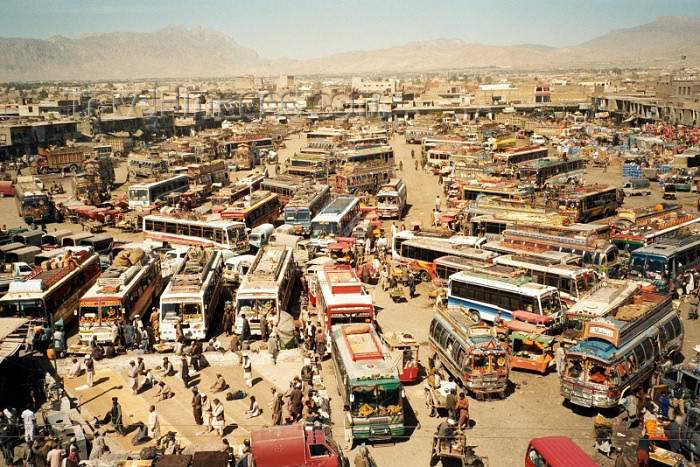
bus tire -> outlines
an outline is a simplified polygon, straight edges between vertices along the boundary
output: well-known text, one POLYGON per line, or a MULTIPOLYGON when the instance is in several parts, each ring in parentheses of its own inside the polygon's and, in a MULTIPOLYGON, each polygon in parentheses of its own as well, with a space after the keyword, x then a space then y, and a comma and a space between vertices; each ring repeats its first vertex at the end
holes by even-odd
POLYGON ((77 172, 77 166, 74 164, 70 166, 69 169, 70 172, 73 173, 77 172))
POLYGON ((475 310, 470 310, 470 317, 477 323, 481 322, 481 318, 479 312, 475 310))
POLYGON ((439 458, 437 454, 431 454, 430 462, 429 463, 430 467, 433 467, 437 465, 439 461, 439 458))
POLYGON ((503 391, 502 391, 498 393, 498 397, 502 400, 505 400, 506 396, 506 393, 504 389, 503 391))
POLYGON ((421 270, 420 276, 419 276, 422 282, 429 282, 431 279, 430 275, 427 271, 423 270, 422 272, 421 270))

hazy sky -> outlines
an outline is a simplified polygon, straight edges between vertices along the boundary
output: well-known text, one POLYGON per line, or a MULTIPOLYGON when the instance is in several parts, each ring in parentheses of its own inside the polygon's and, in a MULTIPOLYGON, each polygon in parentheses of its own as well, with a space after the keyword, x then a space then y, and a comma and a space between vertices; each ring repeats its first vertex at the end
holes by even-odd
POLYGON ((413 41, 443 38, 454 38, 493 45, 538 44, 561 47, 580 43, 617 28, 627 28, 646 23, 665 15, 700 15, 700 0, 441 0, 363 1, 341 0, 211 0, 207 1, 161 0, 5 0, 0 18, 0 37, 28 37, 45 39, 55 35, 74 37, 85 33, 123 31, 151 32, 171 24, 182 24, 189 28, 201 25, 227 33, 241 45, 254 49, 264 58, 273 59, 285 57, 297 59, 313 58, 339 52, 392 47, 413 41))

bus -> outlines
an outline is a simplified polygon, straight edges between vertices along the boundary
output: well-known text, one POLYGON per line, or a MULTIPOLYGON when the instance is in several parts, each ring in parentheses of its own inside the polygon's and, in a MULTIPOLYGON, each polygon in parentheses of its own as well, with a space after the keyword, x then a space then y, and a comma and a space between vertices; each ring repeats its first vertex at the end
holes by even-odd
POLYGON ((561 215, 569 217, 575 222, 580 222, 585 223, 597 217, 608 217, 614 214, 618 208, 622 203, 623 196, 622 191, 615 187, 600 185, 590 185, 586 186, 579 186, 573 191, 561 196, 558 201, 558 210, 561 215))
POLYGON ((330 187, 327 185, 308 185, 299 188, 292 199, 284 208, 283 215, 285 223, 293 226, 295 235, 300 235, 309 236, 311 232, 311 220, 330 202, 330 187))
POLYGON ((31 273, 20 280, 11 283, 7 294, 0 298, 0 317, 22 317, 38 321, 51 328, 55 325, 62 323, 66 326, 74 319, 80 298, 96 281, 101 271, 99 260, 99 255, 86 248, 68 248, 63 255, 51 261, 55 267, 51 269, 37 268, 31 273))
POLYGON ((632 297, 638 294, 640 287, 640 283, 633 280, 621 279, 606 279, 600 281, 583 297, 565 311, 562 336, 562 343, 569 345, 577 344, 582 338, 586 323, 593 319, 606 317, 616 309, 621 306, 632 302, 632 297))
POLYGON ((518 166, 518 177, 521 182, 526 182, 540 189, 544 189, 554 185, 569 184, 577 184, 581 182, 586 171, 585 160, 575 157, 567 160, 561 160, 539 159, 523 163, 518 166))
POLYGON ((586 407, 609 408, 617 407, 624 396, 646 382, 656 369, 658 362, 665 361, 681 349, 684 332, 682 323, 678 314, 673 308, 670 295, 643 293, 634 297, 633 302, 619 307, 606 317, 587 321, 582 342, 566 349, 564 366, 560 375, 560 394, 568 401, 576 405, 586 407))
POLYGON ((241 199, 255 191, 261 189, 263 180, 265 180, 264 175, 260 173, 254 173, 234 182, 233 186, 221 188, 211 199, 212 204, 211 213, 219 213, 226 209, 227 205, 231 204, 241 199))
POLYGON ((127 193, 129 201, 129 208, 133 209, 139 206, 146 206, 154 204, 156 201, 161 200, 167 195, 171 193, 183 193, 189 189, 189 180, 188 175, 185 174, 146 184, 136 184, 129 186, 127 193))
POLYGON ((297 177, 284 176, 280 176, 273 178, 265 178, 261 184, 261 188, 262 190, 277 194, 280 202, 281 206, 287 205, 297 192, 304 184, 301 179, 297 177))
POLYGON ((130 153, 127 160, 128 174, 130 176, 146 178, 157 177, 168 172, 168 161, 160 156, 160 154, 156 152, 156 153, 147 154, 139 153, 130 153))
POLYGON ((388 138, 386 134, 382 135, 369 135, 354 137, 349 138, 344 141, 343 145, 350 148, 355 147, 388 145, 388 138))
POLYGON ((449 164, 450 158, 454 151, 454 149, 450 149, 441 147, 437 147, 433 149, 427 151, 426 166, 432 168, 441 168, 449 164))
POLYGON ((268 137, 260 138, 250 137, 248 138, 242 138, 231 141, 224 142, 223 146, 225 157, 231 158, 241 145, 247 145, 252 155, 255 154, 256 161, 259 157, 260 152, 268 151, 274 149, 274 144, 272 138, 268 137))
POLYGON ((269 244, 261 247, 241 282, 235 295, 235 308, 236 312, 235 329, 238 334, 242 331, 243 315, 249 322, 252 334, 261 335, 260 324, 263 320, 274 320, 283 312, 287 310, 295 279, 295 265, 292 248, 287 246, 269 244))
POLYGON ((351 164, 357 167, 388 166, 393 166, 395 162, 395 158, 393 148, 387 144, 380 146, 364 147, 344 149, 338 153, 338 157, 340 165, 351 164))
POLYGON ((380 218, 401 218, 407 201, 407 188, 402 179, 392 179, 380 186, 377 195, 377 213, 380 218))
POLYGON ((306 139, 310 141, 313 140, 332 140, 339 143, 345 139, 347 134, 347 130, 332 128, 319 128, 306 134, 306 139))
POLYGON ((362 217, 362 213, 359 202, 359 198, 349 195, 338 195, 315 216, 311 222, 311 238, 342 237, 348 237, 351 233, 362 217))
POLYGON ((448 307, 465 309, 476 321, 494 322, 498 320, 509 321, 513 319, 512 311, 521 310, 538 315, 552 317, 556 322, 561 320, 562 307, 558 290, 553 287, 535 283, 527 276, 516 270, 502 266, 494 265, 499 268, 492 267, 488 272, 484 268, 461 271, 449 277, 448 286, 448 307))
POLYGON ((396 367, 389 357, 373 325, 369 324, 339 324, 331 328, 331 354, 339 391, 343 400, 343 404, 349 406, 352 425, 344 428, 351 430, 353 439, 385 440, 402 436, 404 431, 403 388, 396 367))
POLYGON ((278 195, 270 192, 261 190, 252 193, 230 205, 220 212, 221 219, 230 219, 244 223, 247 228, 251 229, 265 223, 272 223, 276 220, 280 213, 280 205, 278 195))
POLYGON ((429 128, 419 127, 408 127, 405 132, 404 135, 406 143, 413 144, 420 144, 424 138, 430 138, 434 137, 436 133, 433 129, 429 128))
POLYGON ((433 361, 437 358, 444 368, 469 391, 478 396, 495 393, 504 399, 509 379, 509 357, 508 352, 497 338, 495 328, 478 324, 471 320, 470 316, 459 309, 447 309, 437 306, 429 328, 429 344, 434 353, 433 361))
POLYGON ((366 192, 372 194, 376 193, 380 186, 390 181, 395 175, 393 164, 386 166, 379 166, 362 168, 347 166, 342 170, 336 174, 334 192, 340 194, 356 194, 366 192))
POLYGON ((527 194, 526 192, 518 188, 518 186, 510 182, 506 184, 484 183, 470 184, 472 183, 464 184, 461 188, 461 200, 476 201, 478 197, 484 195, 501 197, 509 199, 523 199, 527 194))
POLYGON ((637 225, 627 228, 616 225, 613 226, 613 232, 610 236, 611 242, 615 245, 622 251, 631 252, 638 248, 652 244, 666 238, 677 236, 680 230, 700 222, 700 216, 697 214, 682 212, 677 212, 666 218, 659 217, 643 226, 637 225))
POLYGON ((513 255, 503 255, 493 258, 494 263, 521 269, 536 283, 551 286, 558 289, 562 298, 572 302, 576 301, 593 288, 597 281, 595 270, 591 268, 566 264, 554 264, 548 259, 535 256, 513 255))
POLYGON ((679 235, 674 237, 665 238, 650 245, 634 250, 630 256, 628 277, 649 280, 660 292, 669 293, 673 291, 672 284, 679 279, 686 270, 695 269, 700 265, 700 235, 679 235))
POLYGON ((407 265, 412 269, 418 271, 420 279, 424 281, 430 281, 436 274, 436 268, 435 261, 439 258, 446 256, 459 257, 475 263, 484 264, 492 260, 497 256, 495 253, 480 249, 475 248, 467 244, 461 244, 442 240, 423 238, 419 238, 403 241, 400 246, 400 249, 395 257, 400 262, 407 265))
POLYGON ((546 158, 548 157, 548 150, 546 147, 538 146, 526 146, 528 147, 514 148, 507 149, 505 152, 500 152, 493 155, 493 160, 494 164, 509 167, 515 167, 524 162, 546 158))
POLYGON ((306 181, 313 181, 321 183, 327 183, 329 171, 327 167, 320 161, 318 161, 312 165, 297 165, 288 167, 285 173, 287 175, 299 178, 306 181))
POLYGON ((421 154, 423 158, 427 158, 428 152, 439 147, 440 148, 450 150, 456 150, 461 148, 469 143, 469 140, 465 138, 442 136, 438 136, 436 137, 427 137, 422 139, 421 144, 421 154))
POLYGON ((96 282, 80 299, 78 310, 79 324, 79 341, 87 346, 95 335, 99 343, 113 345, 117 326, 121 323, 131 322, 136 314, 144 319, 152 306, 157 305, 157 300, 162 288, 162 281, 160 256, 145 253, 142 249, 125 249, 99 277, 96 282))
POLYGON ((250 250, 244 223, 240 222, 220 220, 210 221, 191 220, 157 215, 148 215, 143 218, 143 236, 159 241, 182 245, 213 245, 215 248, 229 250, 242 254, 250 250))
MULTIPOLYGON (((319 320, 330 335, 331 327, 337 324, 358 323, 367 323, 374 324, 375 314, 372 298, 359 279, 356 273, 350 265, 343 264, 325 266, 317 271, 317 276, 310 291, 315 298, 319 312, 319 320)), ((313 303, 313 297, 309 297, 313 303)))
POLYGON ((56 215, 56 209, 49 193, 45 191, 33 181, 24 181, 14 184, 16 205, 19 216, 29 225, 54 222, 56 215))
POLYGON ((222 278, 222 252, 209 248, 194 246, 189 249, 186 257, 179 269, 170 279, 160 299, 160 339, 166 341, 174 341, 176 337, 176 330, 178 321, 185 338, 189 340, 201 340, 205 339, 217 307, 223 283, 222 278))

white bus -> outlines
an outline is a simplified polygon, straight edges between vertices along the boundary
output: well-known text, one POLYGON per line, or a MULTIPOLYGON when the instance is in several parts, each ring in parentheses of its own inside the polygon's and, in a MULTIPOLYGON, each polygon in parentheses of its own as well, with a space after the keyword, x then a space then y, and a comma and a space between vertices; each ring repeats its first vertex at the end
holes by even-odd
POLYGON ((553 264, 546 258, 541 258, 534 256, 503 255, 494 258, 493 263, 514 267, 523 270, 536 283, 556 287, 560 292, 562 297, 572 301, 576 301, 593 287, 597 281, 595 271, 591 268, 566 264, 553 264))
POLYGON ((241 254, 249 251, 249 245, 245 229, 245 224, 241 222, 220 220, 208 221, 191 220, 155 215, 148 215, 143 218, 143 237, 180 245, 211 245, 219 249, 227 249, 241 254))
POLYGON ((127 191, 129 202, 128 201, 129 208, 133 209, 139 206, 146 206, 154 204, 157 200, 161 200, 166 195, 172 193, 182 193, 189 189, 189 177, 185 174, 176 176, 163 180, 145 184, 135 184, 130 186, 127 191))
POLYGON ((189 340, 201 340, 205 339, 219 300, 222 287, 222 252, 209 248, 205 249, 199 245, 188 250, 187 257, 166 287, 160 299, 160 339, 166 341, 175 341, 177 324, 179 320, 185 338, 189 340))
POLYGON ((331 265, 317 271, 317 276, 312 292, 315 296, 317 309, 319 310, 319 320, 329 335, 333 325, 352 323, 367 323, 374 324, 375 313, 372 298, 366 290, 355 272, 350 265, 331 265))
POLYGON ((276 318, 281 311, 286 311, 291 295, 295 279, 295 266, 292 247, 269 244, 263 246, 258 252, 254 260, 240 284, 235 296, 235 306, 236 312, 235 333, 242 333, 243 314, 248 319, 252 334, 260 335, 260 324, 262 320, 270 320, 276 318))
POLYGON ((81 297, 78 310, 79 320, 79 339, 82 344, 88 344, 95 335, 100 344, 115 344, 113 340, 114 332, 119 323, 131 321, 135 315, 145 316, 152 306, 156 304, 162 285, 160 256, 148 254, 141 249, 123 249, 122 252, 100 276, 95 284, 81 297))
POLYGON ((390 218, 394 217, 400 220, 404 210, 407 198, 407 189, 405 184, 402 179, 392 179, 388 182, 380 186, 377 195, 377 212, 380 218, 390 218))
POLYGON ((359 202, 359 198, 349 195, 338 195, 317 215, 313 219, 311 223, 311 238, 338 237, 348 237, 362 216, 359 202))
POLYGON ((518 275, 506 274, 494 274, 475 269, 470 271, 462 271, 450 276, 448 287, 448 308, 461 308, 470 313, 475 320, 493 322, 499 317, 504 321, 509 321, 513 319, 512 312, 520 310, 544 316, 550 316, 560 321, 562 309, 558 290, 554 287, 533 283, 529 277, 522 274, 518 275))

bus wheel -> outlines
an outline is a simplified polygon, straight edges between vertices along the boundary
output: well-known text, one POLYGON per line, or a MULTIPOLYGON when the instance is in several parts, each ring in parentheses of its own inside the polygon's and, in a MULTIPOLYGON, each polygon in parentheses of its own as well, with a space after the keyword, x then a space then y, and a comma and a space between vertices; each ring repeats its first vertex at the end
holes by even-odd
POLYGON ((479 312, 474 310, 470 310, 470 315, 473 321, 475 321, 475 323, 479 323, 481 320, 481 318, 479 312))
POLYGON ((69 171, 72 173, 78 172, 77 171, 77 167, 76 165, 72 165, 69 167, 69 171))
POLYGON ((506 396, 505 390, 503 391, 501 391, 498 395, 501 400, 503 400, 507 397, 506 396))
POLYGON ((423 270, 420 274, 420 279, 424 282, 429 282, 431 278, 429 273, 427 271, 423 270))

